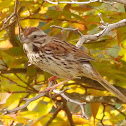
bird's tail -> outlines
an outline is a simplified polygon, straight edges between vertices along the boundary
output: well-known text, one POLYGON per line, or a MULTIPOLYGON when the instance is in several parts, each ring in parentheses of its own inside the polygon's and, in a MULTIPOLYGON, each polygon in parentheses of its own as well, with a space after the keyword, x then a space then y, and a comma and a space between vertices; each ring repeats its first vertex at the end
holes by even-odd
POLYGON ((99 73, 98 76, 99 80, 97 80, 99 83, 109 91, 112 93, 122 101, 126 103, 126 96, 123 94, 116 88, 107 81, 108 80, 103 79, 101 75, 99 73))
MULTIPOLYGON (((107 81, 108 80, 103 79, 103 78, 93 67, 88 61, 85 67, 85 63, 83 67, 85 68, 83 69, 87 71, 88 71, 87 74, 84 75, 88 75, 86 76, 92 79, 97 81, 98 82, 105 88, 110 92, 112 93, 122 101, 126 103, 126 96, 123 94, 116 88, 107 81)), ((85 71, 84 72, 85 74, 85 71)))

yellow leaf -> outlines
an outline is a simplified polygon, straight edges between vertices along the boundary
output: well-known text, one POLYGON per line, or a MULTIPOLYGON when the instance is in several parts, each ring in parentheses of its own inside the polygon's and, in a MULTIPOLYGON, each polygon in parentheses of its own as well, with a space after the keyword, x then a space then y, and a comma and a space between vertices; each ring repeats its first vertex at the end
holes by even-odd
POLYGON ((35 111, 23 111, 25 112, 20 112, 20 116, 26 118, 27 118, 34 121, 35 120, 39 117, 39 112, 35 111))
POLYGON ((5 107, 8 106, 8 110, 9 110, 13 109, 17 107, 19 103, 19 100, 24 96, 26 95, 22 93, 20 94, 16 95, 18 94, 12 94, 7 100, 7 102, 1 107, 5 107))
POLYGON ((0 48, 5 48, 3 49, 7 48, 11 48, 12 46, 12 44, 8 41, 10 40, 6 40, 1 42, 0 43, 0 48))
POLYGON ((6 101, 9 97, 11 94, 12 93, 0 93, 0 104, 2 104, 6 103, 6 101))
POLYGON ((91 109, 93 117, 96 118, 97 113, 100 106, 100 103, 91 103, 91 109))
MULTIPOLYGON (((31 126, 44 126, 49 120, 53 115, 54 114, 49 114, 45 116, 42 116, 38 119, 35 121, 34 122, 31 126)), ((63 119, 57 116, 51 123, 49 126, 65 126, 63 125, 67 126, 70 126, 68 121, 65 121, 63 117, 63 119)))
POLYGON ((85 118, 82 118, 78 116, 72 116, 74 123, 74 124, 79 125, 84 125, 85 126, 85 124, 90 124, 91 123, 90 120, 86 120, 85 118))
POLYGON ((59 117, 65 118, 65 112, 62 110, 58 113, 59 117))
POLYGON ((28 19, 20 21, 20 23, 23 28, 27 27, 31 27, 32 26, 37 27, 39 25, 39 21, 37 20, 31 20, 28 19))
POLYGON ((48 8, 43 6, 42 6, 40 11, 38 12, 41 14, 43 14, 47 12, 48 8))
POLYGON ((37 106, 40 100, 41 99, 38 99, 30 103, 27 107, 28 110, 31 111, 37 106))
POLYGON ((71 23, 70 25, 75 28, 77 28, 81 31, 85 30, 85 28, 84 24, 75 23, 71 23))
POLYGON ((15 119, 14 118, 8 115, 1 115, 0 117, 0 121, 4 124, 0 126, 11 126, 9 125, 13 122, 11 121, 15 119))
POLYGON ((53 104, 45 104, 39 103, 37 108, 39 112, 40 116, 43 116, 47 114, 51 111, 53 104))

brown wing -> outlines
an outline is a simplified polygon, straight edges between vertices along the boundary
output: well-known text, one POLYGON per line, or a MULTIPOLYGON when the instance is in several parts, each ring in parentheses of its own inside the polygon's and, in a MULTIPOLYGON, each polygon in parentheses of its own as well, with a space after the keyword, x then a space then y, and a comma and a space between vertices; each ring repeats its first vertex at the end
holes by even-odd
POLYGON ((93 60, 95 60, 85 52, 79 49, 75 46, 69 43, 58 39, 53 37, 51 37, 51 41, 47 44, 44 46, 44 50, 46 51, 50 51, 54 54, 55 58, 56 56, 60 56, 64 57, 72 55, 73 56, 75 60, 77 60, 81 62, 93 60))

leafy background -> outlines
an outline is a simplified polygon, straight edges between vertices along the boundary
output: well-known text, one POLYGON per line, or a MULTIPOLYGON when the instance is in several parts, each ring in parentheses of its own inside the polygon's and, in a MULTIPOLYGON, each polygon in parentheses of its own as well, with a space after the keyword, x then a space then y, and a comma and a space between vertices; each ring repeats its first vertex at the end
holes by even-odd
MULTIPOLYGON (((5 23, 4 23, 7 19, 14 11, 14 0, 0 0, 0 66, 0 110, 1 125, 11 126, 13 125, 22 126, 42 126, 46 124, 56 111, 61 100, 57 101, 45 96, 39 99, 32 102, 24 109, 11 114, 3 115, 5 109, 13 109, 18 106, 22 105, 26 102, 22 98, 29 98, 33 97, 38 94, 39 91, 44 89, 48 84, 48 79, 51 75, 45 72, 39 70, 34 66, 32 65, 28 67, 27 62, 28 60, 25 53, 23 51, 21 43, 19 42, 18 33, 18 28, 15 16, 5 23)), ((18 6, 20 23, 22 30, 26 27, 32 26, 39 27, 51 36, 55 36, 67 41, 75 45, 79 38, 79 36, 77 33, 70 31, 66 31, 62 32, 56 28, 50 28, 51 25, 56 25, 67 28, 77 28, 84 34, 90 34, 92 35, 100 31, 99 26, 101 26, 100 21, 98 14, 101 13, 103 18, 104 22, 109 23, 114 23, 126 18, 126 9, 124 5, 119 3, 110 4, 109 1, 104 3, 96 2, 84 5, 72 4, 62 4, 54 5, 44 1, 40 0, 19 0, 18 6)), ((93 66, 99 71, 101 75, 105 78, 111 83, 117 85, 121 87, 126 88, 126 50, 125 52, 126 44, 126 26, 114 30, 105 36, 97 40, 83 45, 82 49, 87 51, 92 57, 96 59, 96 62, 92 62, 93 66)), ((87 116, 89 117, 89 121, 77 115, 81 115, 81 111, 79 107, 72 103, 67 104, 69 110, 72 114, 74 125, 86 125, 84 126, 95 125, 99 126, 102 125, 125 125, 125 118, 126 108, 125 104, 121 104, 115 103, 113 107, 108 104, 96 103, 88 103, 85 107, 87 116)), ((104 96, 113 95, 108 92, 104 91, 100 91, 92 88, 84 88, 79 85, 74 85, 75 81, 69 81, 68 83, 71 88, 68 92, 71 93, 75 92, 82 94, 86 93, 95 96, 104 96)), ((58 125, 60 126, 64 125, 69 126, 69 119, 64 110, 60 110, 50 126, 58 125)), ((60 82, 61 78, 56 81, 60 82)))

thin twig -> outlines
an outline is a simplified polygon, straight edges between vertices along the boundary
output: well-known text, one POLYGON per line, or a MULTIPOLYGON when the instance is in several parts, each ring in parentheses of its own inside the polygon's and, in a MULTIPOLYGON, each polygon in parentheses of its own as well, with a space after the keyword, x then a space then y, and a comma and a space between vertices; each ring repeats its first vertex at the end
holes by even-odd
MULTIPOLYGON (((103 2, 104 4, 105 1, 109 1, 110 3, 110 0, 91 0, 82 2, 74 1, 76 0, 66 1, 60 1, 56 0, 59 2, 53 2, 50 0, 44 0, 47 2, 53 4, 57 4, 55 5, 60 4, 65 4, 63 3, 68 4, 89 4, 95 2, 103 2)), ((114 4, 116 2, 123 4, 125 4, 126 6, 126 1, 124 0, 112 0, 113 3, 111 4, 114 4)))
POLYGON ((19 0, 15 0, 15 4, 14 11, 16 18, 18 29, 18 36, 20 41, 21 41, 21 37, 20 32, 21 27, 19 21, 19 16, 17 8, 19 2, 17 1, 19 0))
POLYGON ((106 26, 106 24, 103 19, 102 16, 102 14, 100 12, 98 15, 101 21, 99 22, 103 25, 106 26))
POLYGON ((110 1, 119 3, 124 4, 126 5, 126 0, 103 0, 106 1, 110 1))
POLYGON ((105 116, 105 109, 106 107, 103 103, 103 113, 102 111, 103 114, 102 119, 100 121, 102 125, 103 126, 105 126, 103 122, 103 120, 105 116))
POLYGON ((28 91, 10 91, 6 89, 4 89, 5 92, 15 94, 13 93, 18 93, 16 94, 21 93, 32 93, 32 94, 37 92, 26 90, 28 91))
POLYGON ((24 109, 25 108, 33 101, 38 99, 45 95, 46 95, 47 92, 42 92, 44 93, 41 93, 34 97, 29 99, 26 99, 26 103, 23 105, 19 107, 15 108, 11 110, 7 110, 3 113, 6 114, 13 113, 13 112, 24 109))
POLYGON ((121 20, 118 22, 111 24, 106 23, 106 26, 104 26, 103 30, 98 33, 97 33, 93 35, 84 35, 77 29, 68 28, 64 28, 59 26, 53 26, 51 27, 55 27, 60 29, 65 30, 77 31, 80 35, 81 36, 78 41, 76 45, 76 47, 80 48, 81 47, 83 43, 88 43, 88 42, 96 40, 106 35, 111 31, 117 28, 126 26, 126 19, 122 19, 124 20, 121 20))
MULTIPOLYGON (((36 14, 36 13, 37 12, 33 13, 30 15, 26 17, 20 18, 19 21, 25 20, 28 19, 40 20, 45 21, 51 21, 53 19, 51 18, 42 18, 38 17, 40 18, 36 17, 37 18, 33 17, 30 17, 36 14)), ((65 21, 73 23, 78 23, 83 24, 79 22, 78 21, 74 20, 72 20, 74 21, 66 19, 58 18, 57 20, 61 21, 65 21)), ((16 22, 16 18, 13 22, 7 25, 4 25, 0 30, 1 31, 9 27, 15 23, 16 22)), ((39 10, 39 9, 38 8, 38 10, 39 10)))
POLYGON ((56 117, 60 110, 62 110, 62 104, 54 113, 53 115, 44 126, 49 126, 51 123, 56 117))
MULTIPOLYGON (((83 77, 80 79, 73 80, 76 81, 70 84, 75 85, 76 83, 83 87, 83 82, 85 84, 84 88, 87 87, 88 88, 92 88, 98 90, 105 91, 107 90, 98 83, 98 82, 85 77, 83 77)), ((27 69, 25 68, 14 68, 10 69, 0 69, 0 73, 2 74, 15 73, 21 73, 25 74, 27 71, 27 69)), ((124 94, 126 95, 126 89, 116 85, 112 85, 115 87, 124 94)), ((36 82, 38 83, 36 84, 31 85, 31 86, 35 85, 39 85, 44 84, 42 82, 44 81, 38 81, 40 82, 36 82), (42 84, 37 84, 39 83, 40 83, 42 84)), ((43 71, 39 69, 37 69, 37 73, 39 74, 43 74, 43 71)), ((68 84, 67 84, 63 86, 68 86, 68 84)))
POLYGON ((30 92, 35 92, 33 91, 38 92, 38 91, 31 86, 26 86, 26 87, 18 84, 18 83, 8 77, 1 74, 0 75, 0 76, 6 78, 8 80, 9 80, 18 86, 26 89, 32 91, 30 92))
POLYGON ((67 105, 67 103, 66 99, 63 98, 63 109, 65 112, 69 121, 70 126, 75 126, 74 123, 73 118, 72 120, 72 115, 67 105))
POLYGON ((125 117, 126 120, 126 114, 122 112, 117 108, 115 107, 117 106, 110 104, 106 104, 108 105, 115 109, 116 110, 122 115, 125 117))
POLYGON ((62 3, 71 4, 88 4, 93 2, 97 2, 101 0, 91 0, 83 2, 71 1, 63 1, 53 2, 50 0, 44 0, 47 2, 53 4, 64 4, 62 3))
MULTIPOLYGON (((0 73, 2 74, 13 73, 24 73, 24 75, 27 71, 27 68, 12 68, 10 69, 0 69, 0 73)), ((36 69, 38 73, 41 73, 42 75, 43 71, 39 69, 38 69, 36 69)))
POLYGON ((13 74, 22 82, 26 84, 28 83, 26 82, 22 79, 15 73, 13 74))
POLYGON ((49 27, 54 28, 58 28, 62 30, 63 31, 73 31, 77 32, 80 36, 84 36, 83 35, 79 30, 78 28, 73 29, 75 28, 64 28, 59 26, 53 25, 49 27))
POLYGON ((74 93, 66 93, 64 94, 68 96, 66 97, 69 97, 71 99, 77 99, 83 102, 90 103, 97 103, 95 102, 104 103, 118 103, 122 104, 123 102, 116 97, 112 96, 96 96, 84 94, 74 93))
POLYGON ((10 19, 15 16, 15 13, 12 13, 3 23, 4 25, 7 24, 10 19))
POLYGON ((84 110, 83 105, 87 104, 84 102, 82 103, 69 98, 69 97, 64 94, 64 91, 67 90, 68 90, 68 88, 62 91, 57 90, 53 90, 53 92, 60 95, 69 102, 79 105, 82 111, 82 117, 85 117, 87 120, 88 118, 85 113, 84 110))
POLYGON ((2 55, 0 58, 4 65, 4 68, 5 66, 7 70, 8 66, 4 60, 3 61, 2 55))
MULTIPOLYGON (((23 99, 28 97, 30 94, 30 93, 26 95, 22 98, 20 100, 18 104, 19 107, 20 105, 23 101, 23 99)), ((15 121, 13 120, 11 124, 10 125, 10 126, 14 126, 13 125, 15 121)), ((15 115, 17 112, 19 111, 15 111, 15 115)))
POLYGON ((1 29, 0 30, 1 31, 7 28, 16 23, 17 23, 18 29, 18 35, 20 42, 21 40, 21 35, 20 34, 21 30, 20 32, 21 28, 19 20, 20 22, 20 20, 29 19, 27 18, 39 12, 41 8, 42 4, 43 6, 44 0, 43 1, 40 5, 38 9, 33 13, 29 15, 29 16, 25 18, 19 19, 19 14, 20 10, 19 8, 19 12, 17 8, 18 6, 18 2, 19 4, 18 0, 15 0, 14 12, 5 20, 1 29), (11 23, 7 25, 8 21, 13 17, 15 16, 17 18, 13 20, 12 23, 11 23))
POLYGON ((44 96, 51 90, 55 89, 59 86, 70 80, 71 79, 67 79, 67 80, 61 82, 51 87, 48 87, 46 88, 37 95, 35 97, 31 98, 23 99, 27 102, 25 104, 19 107, 15 108, 14 109, 5 111, 4 115, 5 114, 12 113, 16 111, 21 110, 27 107, 31 102, 36 100, 42 97, 43 96, 44 96))
POLYGON ((19 84, 8 77, 4 76, 5 75, 0 74, 0 76, 7 79, 8 80, 9 80, 18 86, 23 88, 27 89, 27 87, 20 85, 19 84))

